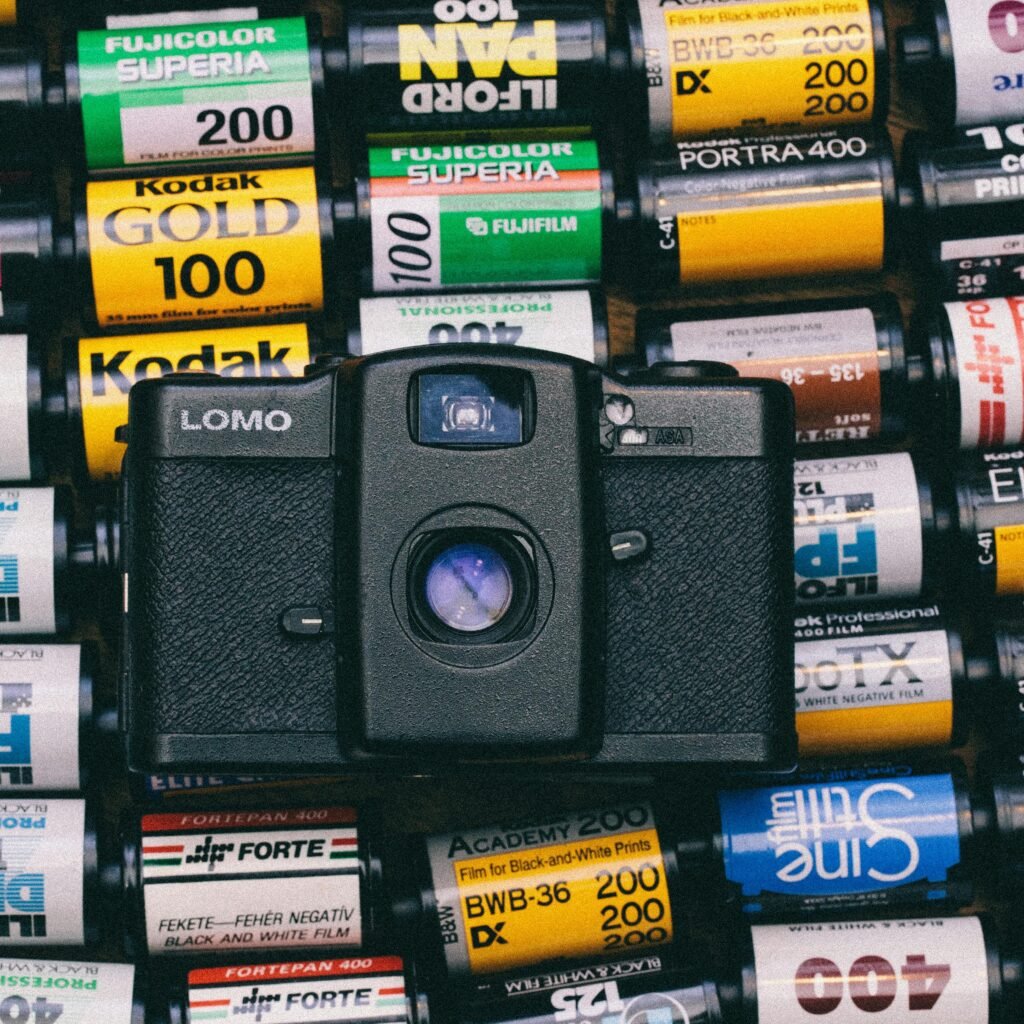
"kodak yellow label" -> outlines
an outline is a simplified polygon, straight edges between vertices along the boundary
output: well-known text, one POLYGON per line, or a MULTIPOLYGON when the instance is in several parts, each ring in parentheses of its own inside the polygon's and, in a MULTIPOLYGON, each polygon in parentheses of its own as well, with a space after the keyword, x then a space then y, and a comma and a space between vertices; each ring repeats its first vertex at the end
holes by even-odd
POLYGON ((778 204, 731 208, 705 214, 677 216, 681 284, 822 274, 876 272, 882 270, 884 251, 884 209, 880 186, 874 194, 816 202, 810 195, 806 201, 792 202, 792 194, 778 204))
POLYGON ((299 377, 311 359, 309 335, 305 324, 288 324, 265 327, 249 327, 212 331, 190 331, 79 339, 76 347, 83 442, 88 473, 93 480, 118 478, 125 447, 113 437, 117 428, 127 422, 129 389, 138 381, 179 371, 202 371, 228 377, 299 377))
POLYGON ((1009 595, 1024 594, 1024 525, 1010 525, 996 528, 995 533, 996 567, 996 595, 1009 595))
POLYGON ((13 25, 17 24, 17 0, 0 0, 0 25, 13 25))
POLYGON ((629 804, 525 826, 511 826, 431 837, 427 842, 441 937, 450 975, 496 973, 548 960, 628 952, 664 944, 672 940, 673 924, 665 866, 651 808, 645 804, 629 804))
POLYGON ((323 307, 323 284, 317 187, 312 167, 94 182, 87 184, 88 236, 97 319, 100 326, 151 325, 179 322, 269 318, 313 314, 323 307))
POLYGON ((650 116, 653 136, 691 137, 746 127, 821 126, 872 119, 876 84, 872 18, 867 0, 769 2, 666 8, 655 0, 640 0, 647 68, 650 116))

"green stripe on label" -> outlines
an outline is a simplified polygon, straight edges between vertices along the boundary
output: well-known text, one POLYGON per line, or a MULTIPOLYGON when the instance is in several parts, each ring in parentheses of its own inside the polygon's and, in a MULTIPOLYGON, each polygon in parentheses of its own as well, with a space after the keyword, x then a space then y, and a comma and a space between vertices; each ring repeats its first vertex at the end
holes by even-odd
POLYGON ((143 862, 144 866, 179 866, 182 862, 182 858, 144 858, 143 862))
MULTIPOLYGON (((302 17, 81 32, 77 35, 82 117, 88 166, 93 169, 129 166, 146 160, 128 159, 133 148, 124 136, 129 132, 121 113, 151 107, 150 117, 141 128, 135 120, 131 129, 134 137, 153 135, 152 148, 195 147, 205 131, 227 144, 266 141, 253 135, 248 121, 236 127, 235 138, 225 117, 218 128, 215 115, 204 119, 201 104, 250 101, 279 102, 300 98, 308 108, 312 94, 306 21, 302 17), (190 137, 181 136, 181 116, 190 137), (201 106, 186 113, 179 109, 193 104, 201 106)), ((311 140, 305 138, 305 119, 296 111, 296 120, 304 123, 296 152, 312 152, 311 140)))
POLYGON ((446 198, 441 201, 440 227, 442 280, 445 285, 499 282, 573 282, 599 279, 601 270, 602 213, 600 192, 589 193, 486 196, 487 203, 462 201, 452 211, 446 198))
POLYGON ((330 859, 351 859, 357 857, 357 851, 352 850, 350 851, 332 851, 330 854, 330 859))

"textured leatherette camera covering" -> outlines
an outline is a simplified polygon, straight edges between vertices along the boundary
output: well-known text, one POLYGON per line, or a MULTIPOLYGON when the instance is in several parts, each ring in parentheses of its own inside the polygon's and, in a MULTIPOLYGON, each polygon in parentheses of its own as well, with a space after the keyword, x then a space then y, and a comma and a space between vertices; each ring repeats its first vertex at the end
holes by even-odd
MULTIPOLYGON (((132 732, 217 734, 294 732, 296 762, 302 759, 303 733, 336 733, 335 644, 333 637, 290 637, 278 627, 284 609, 303 605, 333 609, 335 549, 335 463, 322 460, 152 460, 137 461, 128 494, 128 511, 139 539, 128 556, 132 591, 130 643, 133 671, 144 691, 142 719, 131 721, 132 732), (186 693, 182 680, 202 680, 186 693)), ((259 761, 259 735, 254 735, 250 758, 259 761)))
POLYGON ((793 699, 791 475, 773 458, 611 459, 603 464, 606 528, 610 532, 642 528, 650 538, 648 556, 609 565, 607 579, 607 646, 606 743, 600 759, 615 759, 633 734, 692 736, 692 744, 671 745, 701 760, 753 760, 760 756, 785 759, 793 747, 793 699), (748 732, 737 736, 736 722, 743 722, 748 732))

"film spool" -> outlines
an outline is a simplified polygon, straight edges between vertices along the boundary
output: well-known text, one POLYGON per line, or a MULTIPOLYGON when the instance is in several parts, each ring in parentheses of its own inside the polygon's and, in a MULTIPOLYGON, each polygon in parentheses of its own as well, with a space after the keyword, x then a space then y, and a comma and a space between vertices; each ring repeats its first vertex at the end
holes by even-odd
POLYGON ((886 754, 902 750, 955 747, 965 742, 976 715, 985 708, 990 695, 1008 694, 986 645, 976 644, 966 651, 962 635, 936 604, 809 611, 797 617, 795 626, 796 718, 801 758, 886 754))
POLYGON ((553 290, 549 291, 418 295, 361 299, 357 314, 348 320, 348 353, 358 356, 420 345, 442 345, 452 343, 496 344, 539 349, 572 356, 607 366, 609 337, 605 298, 598 290, 553 290))
POLYGON ((975 597, 985 599, 993 597, 1013 597, 1024 593, 1024 451, 1017 449, 1004 449, 996 451, 974 452, 962 458, 955 473, 957 527, 957 568, 960 581, 975 597))
POLYGON ((44 951, 72 946, 96 945, 101 937, 98 897, 99 877, 99 857, 93 817, 84 800, 12 797, 0 801, 0 828, 7 867, 4 873, 5 899, 4 913, 0 913, 0 948, 16 950, 23 954, 31 950, 44 951))
POLYGON ((933 4, 920 10, 917 24, 900 29, 896 36, 895 57, 900 76, 911 88, 927 99, 929 113, 941 127, 981 124, 1018 119, 1021 109, 1020 90, 1024 88, 1024 43, 1024 7, 1019 0, 936 0, 933 4))
POLYGON ((33 959, 20 956, 0 959, 0 1002, 10 1015, 19 1015, 25 1020, 56 1020, 63 1016, 84 1024, 146 1024, 145 984, 134 965, 33 959))
POLYGON ((619 116, 655 147, 681 139, 758 131, 803 130, 853 123, 884 122, 888 103, 888 62, 883 8, 874 0, 859 0, 838 14, 808 0, 785 4, 769 0, 739 9, 732 5, 678 6, 659 4, 657 0, 630 0, 621 7, 622 90, 628 97, 619 116))
POLYGON ((378 942, 385 926, 377 825, 365 812, 348 807, 232 811, 228 809, 144 814, 128 820, 122 832, 122 859, 104 872, 109 887, 116 888, 125 914, 124 942, 128 955, 167 958, 202 957, 222 961, 249 949, 266 958, 276 950, 322 949, 359 951, 378 942), (193 905, 196 885, 201 887, 202 902, 193 905), (203 906, 203 913, 192 915, 189 906, 203 906))
POLYGON ((886 133, 854 128, 841 128, 828 131, 683 142, 640 163, 637 175, 636 215, 624 230, 627 238, 620 247, 620 271, 642 290, 681 286, 696 289, 764 279, 879 272, 890 262, 898 197, 891 147, 886 133))
POLYGON ((352 254, 367 254, 358 268, 363 295, 471 289, 544 288, 597 284, 601 279, 616 220, 613 180, 594 141, 532 141, 373 148, 356 179, 351 236, 339 244, 352 254))
POLYGON ((673 817, 645 801, 625 801, 584 812, 568 812, 540 822, 524 822, 516 827, 474 828, 409 840, 391 851, 391 859, 405 866, 394 899, 397 928, 417 928, 423 953, 421 964, 427 978, 458 984, 555 960, 565 961, 621 955, 627 946, 633 955, 660 955, 666 952, 681 923, 673 817), (634 921, 636 897, 641 896, 642 922, 634 921), (586 865, 580 870, 569 870, 571 864, 586 865))
MULTIPOLYGON (((429 1017, 427 996, 418 990, 412 966, 396 956, 322 958, 312 961, 243 964, 190 970, 185 981, 170 994, 166 1024, 199 1024, 205 1005, 227 1006, 229 1015, 251 1013, 250 1007, 264 1007, 264 1014, 286 1014, 285 1019, 301 1024, 332 1021, 341 1024, 371 1019, 386 1024, 427 1024, 429 1017)), ((164 1024, 164 1018, 158 1014, 157 1024, 164 1024)))
POLYGON ((779 1024, 809 1015, 872 1013, 898 1020, 898 1014, 921 1011, 937 1024, 951 1024, 980 1013, 989 1021, 1008 1024, 1021 1012, 1021 954, 985 914, 958 917, 920 917, 883 921, 873 918, 845 919, 802 927, 796 924, 755 925, 743 939, 742 998, 744 1024, 779 1024))
POLYGON ((831 605, 870 600, 914 599, 930 591, 941 564, 945 538, 951 526, 951 516, 944 502, 936 500, 930 481, 908 453, 883 454, 800 460, 795 463, 795 575, 798 605, 831 605))
POLYGON ((166 176, 89 182, 75 193, 73 246, 77 278, 89 323, 124 332, 173 324, 297 322, 315 316, 331 303, 337 284, 331 196, 323 187, 313 166, 258 170, 235 168, 223 172, 200 174, 169 172, 166 176))
POLYGON ((899 305, 893 295, 881 295, 865 301, 840 299, 766 306, 672 310, 646 309, 639 312, 636 327, 637 346, 648 364, 695 359, 721 361, 735 366, 742 376, 777 378, 790 386, 796 402, 797 444, 845 444, 902 440, 915 423, 918 393, 926 371, 922 359, 907 350, 899 305))
POLYGON ((33 792, 77 792, 84 788, 101 756, 100 744, 106 740, 115 723, 98 702, 95 685, 97 660, 96 651, 88 644, 0 643, 0 719, 3 723, 3 753, 0 759, 0 792, 9 794, 33 792))
POLYGON ((606 122, 608 46, 603 4, 593 0, 449 0, 435 3, 402 3, 383 6, 362 0, 346 8, 345 78, 340 102, 357 140, 367 138, 371 145, 421 145, 429 142, 532 137, 578 139, 602 133, 606 122))
POLYGON ((1021 294, 1024 289, 1024 130, 1024 123, 958 129, 950 141, 929 141, 925 136, 909 133, 904 144, 900 192, 908 252, 928 272, 929 286, 939 301, 963 301, 1021 294))
POLYGON ((915 330, 931 355, 929 363, 932 412, 940 430, 934 440, 945 450, 1000 447, 1024 442, 1024 384, 1018 368, 1024 359, 1024 298, 1008 297, 945 303, 934 308, 921 318, 915 330))
POLYGON ((977 873, 983 864, 980 851, 988 836, 986 818, 975 826, 964 764, 950 758, 933 766, 826 767, 801 771, 789 780, 773 785, 729 788, 718 791, 710 835, 692 828, 680 848, 680 871, 693 872, 700 885, 755 919, 800 918, 863 911, 866 906, 886 913, 951 910, 971 903, 977 873), (891 842, 873 840, 880 830, 891 842))

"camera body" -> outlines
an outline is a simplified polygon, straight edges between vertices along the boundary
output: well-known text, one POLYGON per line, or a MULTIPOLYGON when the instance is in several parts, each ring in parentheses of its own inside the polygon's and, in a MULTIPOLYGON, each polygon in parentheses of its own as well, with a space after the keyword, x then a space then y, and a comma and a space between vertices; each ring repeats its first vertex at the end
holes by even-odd
POLYGON ((130 765, 137 770, 289 771, 358 765, 424 767, 461 761, 513 763, 586 759, 604 765, 786 762, 796 749, 792 697, 792 398, 781 383, 706 376, 699 365, 668 365, 621 379, 568 356, 457 345, 353 359, 326 357, 300 379, 230 379, 192 373, 144 381, 132 389, 122 499, 125 606, 122 712, 130 765))

